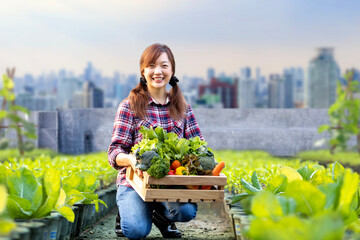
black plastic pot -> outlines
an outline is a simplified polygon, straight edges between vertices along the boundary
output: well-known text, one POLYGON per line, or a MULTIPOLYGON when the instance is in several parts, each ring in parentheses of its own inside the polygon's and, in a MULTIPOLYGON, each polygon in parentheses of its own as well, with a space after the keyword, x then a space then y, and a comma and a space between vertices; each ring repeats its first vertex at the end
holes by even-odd
POLYGON ((73 206, 72 209, 73 210, 75 215, 74 222, 70 223, 69 229, 70 233, 70 237, 71 239, 75 238, 76 232, 79 216, 79 208, 77 206, 73 206))
POLYGON ((59 227, 61 227, 60 224, 61 224, 59 220, 59 214, 55 213, 58 215, 51 215, 47 217, 40 219, 34 219, 35 222, 41 222, 45 224, 44 235, 44 240, 57 240, 58 238, 59 227))
POLYGON ((60 231, 59 229, 59 233, 58 235, 60 240, 70 239, 71 229, 71 222, 68 221, 65 217, 61 216, 60 215, 61 229, 60 231))
POLYGON ((78 213, 78 218, 75 231, 74 237, 75 237, 79 236, 82 231, 84 223, 84 215, 85 205, 83 204, 74 204, 74 206, 78 207, 79 212, 78 213))
POLYGON ((10 236, 12 240, 13 239, 30 240, 30 229, 25 227, 22 227, 17 225, 17 227, 13 229, 10 236))
POLYGON ((16 221, 18 226, 28 228, 30 231, 30 239, 33 240, 41 240, 45 239, 46 235, 45 234, 45 230, 46 228, 44 223, 43 222, 39 222, 28 220, 23 220, 15 219, 15 223, 16 221))

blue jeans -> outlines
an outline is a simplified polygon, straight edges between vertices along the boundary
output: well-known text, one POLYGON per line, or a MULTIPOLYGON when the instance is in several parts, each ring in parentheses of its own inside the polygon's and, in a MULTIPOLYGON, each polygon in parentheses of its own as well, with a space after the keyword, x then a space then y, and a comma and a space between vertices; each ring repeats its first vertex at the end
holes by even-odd
POLYGON ((154 210, 171 222, 188 222, 196 217, 197 209, 197 204, 195 203, 162 202, 144 202, 133 188, 120 185, 117 190, 117 194, 116 199, 121 219, 121 228, 124 235, 130 239, 138 239, 145 238, 150 233, 152 225, 152 214, 154 210))

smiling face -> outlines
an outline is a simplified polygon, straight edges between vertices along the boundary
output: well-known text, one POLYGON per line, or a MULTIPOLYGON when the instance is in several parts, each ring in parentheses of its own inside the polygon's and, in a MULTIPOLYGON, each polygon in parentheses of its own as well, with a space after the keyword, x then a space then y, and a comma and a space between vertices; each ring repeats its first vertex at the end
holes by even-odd
POLYGON ((147 82, 147 87, 149 92, 162 90, 165 91, 166 87, 166 86, 169 82, 173 74, 172 66, 170 61, 166 52, 162 52, 160 56, 157 58, 155 62, 151 63, 147 66, 144 69, 143 74, 147 82))

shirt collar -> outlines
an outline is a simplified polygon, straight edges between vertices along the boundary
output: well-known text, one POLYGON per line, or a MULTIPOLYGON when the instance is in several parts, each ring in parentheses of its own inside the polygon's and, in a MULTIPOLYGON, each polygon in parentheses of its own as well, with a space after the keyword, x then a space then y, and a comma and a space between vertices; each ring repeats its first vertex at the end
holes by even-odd
POLYGON ((158 105, 163 105, 163 106, 169 103, 170 99, 168 95, 164 104, 159 103, 149 95, 149 98, 148 105, 152 103, 154 103, 158 105))

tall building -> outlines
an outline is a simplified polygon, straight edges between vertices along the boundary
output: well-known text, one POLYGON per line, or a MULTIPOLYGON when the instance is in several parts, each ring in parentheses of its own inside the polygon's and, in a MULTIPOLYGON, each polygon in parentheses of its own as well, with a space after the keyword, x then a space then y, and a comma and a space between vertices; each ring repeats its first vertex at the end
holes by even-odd
POLYGON ((90 81, 84 83, 84 89, 83 87, 84 94, 85 108, 103 108, 104 106, 104 91, 101 89, 97 87, 96 87, 94 83, 90 81))
POLYGON ((260 75, 262 74, 261 73, 260 68, 257 68, 256 70, 255 85, 255 106, 258 108, 267 108, 268 106, 268 84, 265 77, 260 75))
POLYGON ((209 81, 213 78, 215 77, 215 69, 213 68, 209 68, 207 71, 207 81, 209 81))
POLYGON ((307 94, 307 107, 312 108, 327 108, 335 102, 336 98, 336 83, 340 76, 339 68, 333 56, 333 48, 318 48, 318 55, 310 61, 308 71, 307 94))
POLYGON ((233 79, 232 83, 221 81, 221 79, 217 78, 212 78, 210 82, 210 84, 205 84, 199 85, 199 95, 200 99, 204 94, 217 94, 219 95, 224 108, 237 108, 237 91, 238 79, 233 79))
POLYGON ((65 79, 61 79, 58 81, 57 92, 58 92, 57 99, 57 106, 59 107, 68 108, 73 107, 73 97, 74 93, 81 90, 82 88, 82 84, 79 79, 75 78, 63 78, 65 79))
POLYGON ((269 108, 283 108, 284 106, 284 98, 285 100, 284 91, 284 82, 280 75, 278 74, 271 74, 269 78, 269 85, 268 92, 269 90, 268 96, 269 94, 269 100, 268 104, 269 108))
POLYGON ((295 75, 292 71, 288 70, 285 69, 283 74, 284 84, 284 107, 287 108, 293 108, 294 106, 294 89, 295 75))
POLYGON ((256 84, 255 80, 251 78, 251 70, 249 67, 245 67, 241 69, 241 72, 238 87, 238 95, 237 100, 238 100, 237 104, 239 108, 254 108, 256 104, 256 84))

